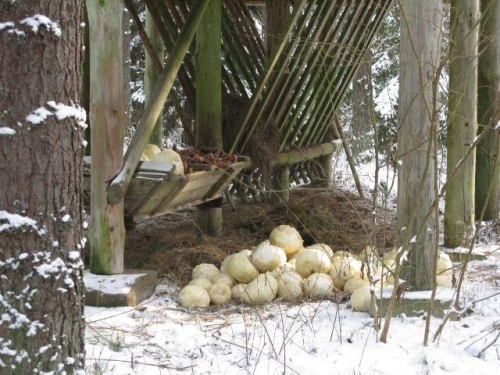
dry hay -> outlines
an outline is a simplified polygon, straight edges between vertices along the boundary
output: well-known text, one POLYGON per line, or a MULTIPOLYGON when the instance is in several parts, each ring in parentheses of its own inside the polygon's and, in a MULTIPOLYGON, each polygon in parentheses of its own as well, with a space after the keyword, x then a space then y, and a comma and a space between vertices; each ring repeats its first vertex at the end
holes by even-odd
MULTIPOLYGON (((168 277, 183 285, 189 281, 193 267, 201 263, 212 263, 219 266, 222 260, 228 255, 246 248, 251 248, 267 238, 274 227, 283 224, 295 225, 303 237, 305 246, 318 242, 328 243, 334 250, 347 250, 357 254, 368 244, 375 244, 380 248, 389 248, 393 246, 393 215, 390 215, 390 221, 375 228, 376 236, 374 242, 372 208, 370 202, 351 194, 339 191, 329 191, 304 188, 299 188, 291 190, 291 199, 286 205, 274 206, 266 202, 255 204, 239 204, 236 210, 232 210, 228 207, 223 207, 223 237, 207 237, 198 230, 194 221, 194 210, 188 210, 142 221, 137 224, 134 230, 127 233, 125 256, 126 266, 132 268, 154 269, 160 277, 168 277)), ((382 218, 378 218, 379 223, 383 222, 382 218)))

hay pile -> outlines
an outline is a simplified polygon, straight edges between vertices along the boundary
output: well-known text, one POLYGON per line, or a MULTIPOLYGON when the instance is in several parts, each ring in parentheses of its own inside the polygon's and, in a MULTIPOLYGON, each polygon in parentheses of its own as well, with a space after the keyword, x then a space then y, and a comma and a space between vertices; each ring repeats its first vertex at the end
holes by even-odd
POLYGON ((374 228, 372 210, 370 202, 351 194, 339 191, 328 191, 305 188, 299 188, 291 190, 291 198, 287 205, 277 207, 265 202, 254 204, 240 204, 234 212, 228 207, 223 207, 223 236, 217 238, 204 236, 196 227, 194 220, 194 210, 182 211, 137 223, 135 230, 127 232, 125 248, 125 262, 127 268, 139 268, 156 270, 159 277, 166 277, 175 281, 180 285, 184 285, 190 280, 192 269, 200 263, 211 263, 219 266, 225 257, 246 248, 251 244, 257 244, 268 238, 272 229, 284 223, 290 224, 297 228, 303 239, 305 246, 315 243, 328 243, 334 251, 343 250, 358 254, 369 244, 376 244, 379 250, 392 248, 394 243, 393 214, 388 215, 389 219, 385 224, 382 217, 377 218, 379 225, 374 228))

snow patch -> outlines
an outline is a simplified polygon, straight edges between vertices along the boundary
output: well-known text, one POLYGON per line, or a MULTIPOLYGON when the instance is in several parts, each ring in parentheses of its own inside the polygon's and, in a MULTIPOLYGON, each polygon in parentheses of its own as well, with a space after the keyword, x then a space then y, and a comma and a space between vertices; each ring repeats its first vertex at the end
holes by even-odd
POLYGON ((34 34, 37 34, 41 27, 45 27, 49 31, 53 33, 57 37, 61 37, 61 30, 57 22, 52 21, 47 17, 43 15, 38 14, 31 17, 26 18, 20 21, 20 23, 29 27, 34 34))
POLYGON ((14 129, 7 127, 0 127, 0 136, 11 136, 16 135, 16 131, 14 129))
POLYGON ((5 231, 9 231, 26 227, 30 227, 36 231, 37 233, 41 235, 39 230, 36 224, 36 221, 28 217, 16 214, 12 214, 5 211, 0 211, 0 233, 5 231))

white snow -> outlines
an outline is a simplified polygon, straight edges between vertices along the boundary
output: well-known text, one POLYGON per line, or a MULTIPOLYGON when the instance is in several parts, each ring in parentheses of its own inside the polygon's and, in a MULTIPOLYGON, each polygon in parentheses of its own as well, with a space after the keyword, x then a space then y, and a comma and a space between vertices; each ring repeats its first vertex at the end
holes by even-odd
POLYGON ((128 293, 130 290, 136 279, 145 275, 145 273, 132 274, 120 275, 98 275, 90 273, 87 269, 84 274, 85 280, 85 285, 87 290, 96 290, 108 294, 115 294, 128 293))
POLYGON ((74 118, 77 120, 78 126, 84 129, 88 128, 87 127, 86 120, 86 114, 85 110, 78 106, 71 105, 69 106, 61 103, 57 103, 53 101, 48 101, 47 105, 49 109, 42 107, 38 108, 26 117, 26 121, 36 125, 41 124, 49 116, 55 115, 58 121, 61 121, 67 118, 74 118))
POLYGON ((47 17, 43 15, 38 14, 31 17, 26 18, 20 21, 20 23, 29 27, 34 34, 37 34, 40 28, 43 27, 50 31, 57 37, 61 37, 61 30, 57 22, 52 21, 47 17))
POLYGON ((0 127, 0 136, 12 136, 16 134, 16 131, 14 129, 7 127, 0 127))
MULTIPOLYGON (((500 251, 485 251, 478 245, 478 251, 488 255, 487 262, 479 261, 472 262, 462 293, 464 306, 471 307, 472 314, 466 314, 459 321, 448 321, 440 338, 434 342, 433 337, 443 320, 435 317, 431 318, 429 347, 423 345, 425 326, 424 312, 416 316, 398 315, 391 320, 388 343, 379 342, 380 335, 374 331, 373 319, 367 314, 353 312, 347 302, 313 301, 296 304, 275 302, 258 308, 235 304, 222 307, 188 310, 178 306, 176 299, 180 288, 167 280, 158 285, 153 296, 136 307, 110 308, 85 307, 87 326, 86 348, 87 352, 86 368, 107 369, 110 374, 122 375, 143 374, 298 374, 302 375, 347 374, 399 375, 404 374, 495 374, 500 372, 500 340, 487 348, 500 332, 500 292, 494 282, 488 282, 477 276, 478 272, 495 269, 496 278, 500 277, 500 251)), ((111 276, 96 276, 85 272, 87 289, 116 290, 127 287, 129 280, 111 276)), ((440 287, 437 291, 436 303, 448 309, 447 304, 455 298, 455 289, 440 287)), ((406 292, 400 302, 430 298, 430 292, 406 292)), ((391 287, 383 289, 384 298, 390 296, 391 287)))
POLYGON ((26 121, 27 121, 33 124, 37 125, 43 122, 49 116, 54 115, 44 107, 41 107, 35 110, 31 114, 26 117, 26 121))
POLYGON ((86 111, 79 106, 75 106, 73 105, 69 106, 61 103, 57 103, 57 105, 54 101, 50 101, 46 104, 55 112, 56 118, 60 121, 72 117, 78 121, 78 125, 84 129, 88 128, 87 127, 86 120, 86 111))
MULTIPOLYGON (((292 304, 277 301, 260 307, 231 304, 227 306, 188 310, 180 307, 176 300, 180 287, 165 279, 158 285, 153 296, 136 307, 110 308, 85 307, 87 325, 86 338, 86 369, 98 369, 114 375, 155 374, 295 374, 306 375, 341 374, 385 375, 418 374, 441 375, 449 373, 463 375, 500 373, 500 340, 495 340, 500 332, 500 252, 496 236, 491 235, 486 242, 480 242, 473 251, 488 257, 483 261, 470 262, 461 294, 462 305, 471 309, 460 320, 448 320, 441 336, 433 342, 434 335, 444 319, 436 317, 431 318, 429 346, 423 346, 426 321, 423 313, 411 317, 404 314, 392 317, 387 344, 379 342, 380 334, 375 333, 373 319, 368 314, 353 312, 347 302, 315 301, 292 304)), ((91 277, 85 272, 85 282, 88 288, 115 289, 126 288, 127 280, 120 283, 118 277, 91 277)), ((437 292, 435 305, 444 310, 452 310, 448 304, 456 298, 455 289, 440 287, 437 292)), ((430 292, 405 292, 399 304, 430 298, 430 292)), ((364 165, 358 170, 365 184, 373 184, 373 168, 364 165)), ((383 175, 390 186, 394 176, 393 170, 385 169, 383 175)), ((396 187, 387 193, 390 201, 394 200, 396 187)), ((392 291, 390 287, 383 290, 383 295, 386 299, 392 291)), ((409 253, 401 247, 402 262, 409 253)), ((458 248, 445 251, 463 252, 468 249, 458 248)))
POLYGON ((37 229, 36 221, 28 217, 17 214, 13 214, 6 211, 0 211, 0 233, 5 232, 3 231, 8 231, 25 227, 30 227, 38 232, 38 227, 37 229))

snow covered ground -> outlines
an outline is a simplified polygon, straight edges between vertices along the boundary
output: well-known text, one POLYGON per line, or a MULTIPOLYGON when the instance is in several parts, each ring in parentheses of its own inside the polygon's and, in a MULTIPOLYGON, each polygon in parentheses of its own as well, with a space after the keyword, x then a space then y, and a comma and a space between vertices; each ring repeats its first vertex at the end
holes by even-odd
MULTIPOLYGON (((86 307, 87 331, 87 374, 366 374, 500 374, 500 255, 497 246, 483 245, 477 249, 489 254, 485 261, 473 261, 462 295, 470 309, 470 314, 457 321, 448 321, 440 339, 427 347, 423 345, 425 324, 424 316, 396 316, 391 322, 389 338, 386 344, 377 341, 379 336, 374 330, 373 319, 367 314, 353 312, 347 303, 337 304, 331 301, 310 302, 297 305, 276 302, 259 308, 238 305, 202 310, 185 310, 175 302, 178 289, 166 280, 158 286, 153 297, 135 308, 104 308, 86 307)), ((431 321, 431 338, 442 320, 434 317, 431 321)), ((437 296, 453 294, 453 290, 441 289, 437 296)), ((412 298, 410 292, 404 298, 412 298)))
MULTIPOLYGON (((372 318, 368 314, 353 312, 347 302, 322 301, 293 304, 278 302, 256 308, 237 304, 200 310, 186 310, 175 303, 179 288, 166 279, 157 287, 154 296, 135 308, 104 308, 86 307, 87 332, 86 343, 87 358, 86 369, 88 374, 296 374, 304 375, 309 374, 398 374, 500 374, 500 247, 491 223, 485 225, 475 252, 484 254, 487 259, 471 262, 461 295, 467 314, 459 320, 448 321, 441 336, 435 341, 431 340, 443 319, 431 318, 429 346, 423 346, 426 320, 424 314, 402 314, 391 319, 388 343, 381 343, 372 318)), ((455 292, 450 287, 438 290, 438 298, 447 301, 455 292)), ((406 293, 404 299, 422 298, 421 294, 406 293)))

